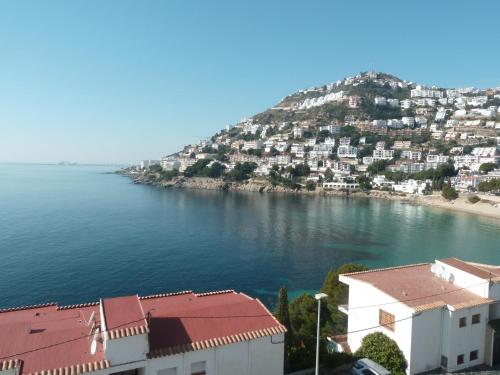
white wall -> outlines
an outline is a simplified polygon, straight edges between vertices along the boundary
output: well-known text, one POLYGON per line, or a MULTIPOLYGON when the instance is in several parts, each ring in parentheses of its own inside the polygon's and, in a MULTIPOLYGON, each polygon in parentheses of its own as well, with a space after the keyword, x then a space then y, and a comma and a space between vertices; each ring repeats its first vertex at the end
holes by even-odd
POLYGON ((397 301, 392 297, 384 293, 367 283, 341 276, 340 281, 349 284, 349 293, 348 332, 362 331, 348 334, 348 344, 353 352, 357 351, 361 345, 362 339, 367 335, 374 332, 381 332, 395 340, 410 364, 411 357, 412 319, 406 319, 414 314, 411 309, 400 303, 392 303, 397 301), (395 316, 395 320, 405 319, 405 320, 401 321, 395 323, 395 330, 393 331, 385 327, 379 327, 372 329, 366 330, 367 328, 379 326, 379 308, 395 316), (370 306, 375 305, 374 307, 356 309, 357 306, 370 306))
POLYGON ((423 312, 413 318, 412 325, 411 363, 408 363, 408 373, 413 374, 435 369, 440 367, 441 357, 441 343, 442 319, 443 309, 436 309, 423 312))
POLYGON ((202 361, 206 361, 206 375, 283 375, 284 347, 284 335, 280 334, 253 340, 227 345, 211 349, 190 352, 148 360, 146 375, 157 375, 160 370, 176 368, 178 375, 191 375, 191 364, 202 361))
POLYGON ((443 267, 444 269, 453 274, 454 278, 453 284, 454 284, 462 288, 466 288, 471 292, 476 294, 481 297, 487 298, 489 293, 489 286, 487 281, 479 277, 475 276, 456 268, 436 260, 435 263, 443 267))
POLYGON ((447 328, 443 333, 442 343, 443 343, 442 353, 448 358, 448 371, 454 371, 481 364, 485 362, 485 346, 486 328, 488 321, 489 305, 483 305, 477 307, 458 310, 459 311, 450 311, 443 315, 444 317, 443 323, 447 328), (478 359, 474 361, 469 361, 469 353, 474 350, 478 350, 478 359), (476 324, 472 324, 471 320, 473 314, 481 314, 480 323, 476 324), (459 328, 459 319, 463 317, 467 318, 467 326, 459 328), (464 363, 461 365, 457 365, 457 356, 464 353, 464 363))
MULTIPOLYGON (((496 302, 498 303, 493 303, 490 305, 490 309, 489 316, 490 320, 499 319, 500 317, 500 303, 496 302)), ((496 301, 500 301, 500 284, 492 284, 490 288, 489 294, 489 298, 490 298, 496 301)))
POLYGON ((105 355, 106 359, 108 359, 112 365, 116 365, 136 361, 144 360, 149 350, 148 334, 140 334, 142 335, 137 335, 110 340, 108 339, 106 344, 105 355))

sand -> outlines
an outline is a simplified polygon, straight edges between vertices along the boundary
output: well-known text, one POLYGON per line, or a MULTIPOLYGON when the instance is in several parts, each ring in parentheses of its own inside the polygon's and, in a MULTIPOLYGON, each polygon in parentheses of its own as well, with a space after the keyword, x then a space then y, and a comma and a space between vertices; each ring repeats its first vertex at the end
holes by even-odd
POLYGON ((481 201, 474 204, 469 202, 468 197, 475 194, 461 194, 456 200, 450 201, 445 200, 440 194, 435 194, 428 196, 422 196, 418 198, 417 202, 427 206, 447 209, 469 213, 488 217, 498 219, 500 220, 500 197, 496 196, 483 195, 477 194, 481 201))

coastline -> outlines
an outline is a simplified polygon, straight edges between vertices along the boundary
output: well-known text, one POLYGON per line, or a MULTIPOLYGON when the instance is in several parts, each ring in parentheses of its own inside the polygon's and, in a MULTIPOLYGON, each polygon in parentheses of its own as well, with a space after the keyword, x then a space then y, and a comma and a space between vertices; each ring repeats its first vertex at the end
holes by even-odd
POLYGON ((274 186, 264 179, 253 179, 243 182, 230 182, 219 179, 215 179, 203 177, 195 177, 189 178, 181 177, 177 177, 169 181, 153 181, 144 175, 132 175, 122 170, 115 173, 132 178, 135 184, 151 185, 164 188, 231 191, 265 193, 272 193, 328 196, 362 198, 370 198, 398 201, 411 204, 417 204, 429 207, 449 210, 492 218, 500 221, 500 197, 482 195, 478 195, 482 200, 474 204, 468 201, 468 197, 475 194, 463 194, 453 201, 447 201, 438 193, 431 195, 423 196, 411 195, 379 190, 372 190, 368 192, 348 192, 336 190, 325 190, 322 188, 317 188, 313 191, 291 189, 281 186, 274 186))

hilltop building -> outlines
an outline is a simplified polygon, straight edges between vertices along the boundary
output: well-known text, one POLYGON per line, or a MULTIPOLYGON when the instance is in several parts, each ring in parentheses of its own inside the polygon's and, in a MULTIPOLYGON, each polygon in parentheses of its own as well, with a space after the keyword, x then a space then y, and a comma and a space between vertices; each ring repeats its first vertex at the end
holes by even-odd
POLYGON ((185 292, 140 297, 136 295, 116 298, 106 298, 94 303, 65 306, 52 304, 0 310, 0 353, 4 361, 0 363, 0 375, 70 375, 87 373, 93 375, 230 375, 238 374, 255 375, 265 374, 283 375, 284 335, 285 329, 259 301, 232 290, 200 294, 185 292))

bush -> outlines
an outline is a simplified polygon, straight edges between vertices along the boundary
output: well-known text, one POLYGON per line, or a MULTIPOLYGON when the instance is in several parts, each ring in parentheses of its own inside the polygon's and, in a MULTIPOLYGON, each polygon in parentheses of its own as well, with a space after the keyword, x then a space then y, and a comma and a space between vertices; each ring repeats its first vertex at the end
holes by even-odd
POLYGON ((396 342, 381 332, 375 332, 364 337, 361 346, 355 356, 362 358, 368 358, 378 363, 390 371, 392 375, 406 375, 407 362, 402 351, 401 351, 396 342))
POLYGON ((468 201, 473 204, 474 204, 480 201, 481 200, 477 195, 473 195, 473 196, 468 197, 468 201))
POLYGON ((458 198, 458 193, 454 188, 447 184, 443 186, 442 192, 442 196, 447 200, 453 200, 458 198))
POLYGON ((313 181, 310 180, 306 182, 306 186, 305 186, 308 191, 314 191, 316 188, 316 183, 313 181))
POLYGON ((481 172, 486 174, 487 173, 494 170, 496 166, 496 164, 494 163, 484 163, 480 165, 479 169, 481 172))
POLYGON ((500 191, 500 180, 499 178, 495 178, 488 181, 484 181, 478 184, 478 190, 482 192, 493 191, 500 191))

